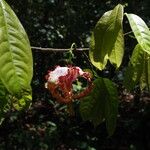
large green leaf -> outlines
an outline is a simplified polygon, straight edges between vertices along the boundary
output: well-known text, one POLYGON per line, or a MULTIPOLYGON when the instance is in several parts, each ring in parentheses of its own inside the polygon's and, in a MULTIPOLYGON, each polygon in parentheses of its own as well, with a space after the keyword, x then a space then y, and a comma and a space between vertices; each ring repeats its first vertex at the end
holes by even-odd
POLYGON ((105 65, 107 64, 107 60, 110 58, 111 63, 115 64, 118 68, 120 65, 122 60, 123 54, 123 42, 124 44, 123 37, 122 29, 123 11, 123 6, 119 4, 111 11, 106 12, 100 19, 97 23, 93 33, 92 32, 90 47, 90 57, 92 64, 101 70, 104 69, 105 65))
POLYGON ((0 3, 0 77, 3 83, 8 90, 10 92, 13 94, 17 94, 21 92, 21 91, 30 87, 30 84, 32 76, 32 57, 30 45, 28 38, 25 31, 20 22, 15 14, 9 6, 4 0, 1 0, 0 3))
POLYGON ((125 72, 124 84, 127 89, 129 90, 133 89, 138 82, 139 82, 143 71, 144 63, 144 52, 139 44, 137 44, 133 51, 130 61, 127 68, 125 72))
POLYGON ((84 120, 89 120, 93 122, 95 126, 99 125, 101 123, 105 120, 106 120, 106 124, 109 135, 112 135, 115 129, 116 124, 116 120, 118 111, 118 97, 117 90, 113 83, 109 80, 104 78, 98 78, 98 79, 94 81, 94 88, 90 95, 84 98, 83 99, 80 104, 80 111, 81 115, 84 120))
POLYGON ((150 53, 150 31, 149 29, 143 20, 138 16, 134 14, 126 14, 128 19, 133 32, 138 42, 144 51, 148 53, 149 55, 150 53))

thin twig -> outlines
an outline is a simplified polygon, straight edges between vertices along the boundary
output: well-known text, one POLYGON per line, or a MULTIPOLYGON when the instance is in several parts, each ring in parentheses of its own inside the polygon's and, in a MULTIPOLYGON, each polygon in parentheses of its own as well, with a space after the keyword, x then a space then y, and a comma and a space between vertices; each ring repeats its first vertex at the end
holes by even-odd
MULTIPOLYGON (((61 52, 65 51, 69 51, 71 49, 69 48, 64 49, 56 48, 48 48, 38 47, 32 46, 31 48, 36 50, 47 51, 63 51, 61 52)), ((85 51, 90 49, 88 48, 78 48, 74 49, 74 51, 85 51)))
MULTIPOLYGON (((129 34, 133 33, 133 31, 128 31, 130 32, 124 33, 124 37, 125 36, 129 34)), ((150 28, 149 27, 149 29, 150 29, 150 28)))
POLYGON ((133 33, 133 31, 129 31, 131 32, 124 33, 124 37, 125 36, 129 34, 133 33))
MULTIPOLYGON (((71 49, 69 48, 64 49, 56 48, 47 48, 39 47, 31 46, 31 49, 39 50, 44 51, 57 51, 61 52, 68 51, 71 49)), ((72 51, 86 51, 90 50, 90 48, 76 48, 72 51)), ((130 32, 124 33, 124 37, 125 36, 129 34, 133 33, 133 31, 128 31, 130 32)))

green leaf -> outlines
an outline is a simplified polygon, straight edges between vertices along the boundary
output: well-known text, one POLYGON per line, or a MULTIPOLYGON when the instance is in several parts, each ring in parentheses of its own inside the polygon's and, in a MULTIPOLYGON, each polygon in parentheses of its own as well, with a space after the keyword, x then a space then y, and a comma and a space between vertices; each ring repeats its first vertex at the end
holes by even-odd
POLYGON ((125 72, 124 83, 125 87, 129 90, 133 89, 136 86, 140 79, 143 71, 144 63, 144 52, 139 44, 137 44, 133 51, 130 61, 127 68, 125 72))
POLYGON ((1 80, 0 81, 0 112, 3 111, 4 108, 8 101, 8 92, 4 85, 3 84, 1 80))
POLYGON ((116 120, 118 111, 118 97, 117 90, 113 83, 109 80, 104 78, 98 78, 98 79, 94 81, 94 88, 90 95, 87 97, 83 98, 83 99, 80 104, 80 111, 81 115, 84 120, 88 120, 92 121, 95 126, 99 125, 101 123, 105 120, 106 120, 106 124, 109 135, 112 135, 115 129, 116 124, 116 120))
POLYGON ((14 94, 18 94, 25 89, 29 88, 32 77, 33 72, 32 67, 32 55, 29 41, 26 33, 20 22, 15 14, 9 6, 4 0, 1 0, 0 3, 0 54, 0 77, 3 83, 10 93, 14 94))
POLYGON ((8 103, 9 98, 8 95, 8 91, 7 90, 1 81, 0 79, 0 125, 4 119, 4 114, 9 110, 8 106, 9 108, 8 103))
POLYGON ((16 110, 22 110, 28 108, 29 108, 29 107, 31 103, 32 97, 31 92, 31 88, 27 91, 20 94, 21 97, 19 98, 18 96, 18 98, 14 96, 9 94, 7 90, 3 84, 1 80, 0 81, 0 124, 1 124, 5 117, 5 115, 11 108, 12 105, 16 110))
POLYGON ((110 59, 111 63, 115 64, 118 68, 120 65, 122 60, 123 52, 123 42, 124 44, 122 30, 123 10, 123 6, 119 4, 111 11, 106 12, 100 19, 97 23, 93 33, 92 32, 90 47, 90 57, 92 64, 101 70, 104 69, 110 56, 110 59))
POLYGON ((105 105, 105 114, 106 124, 107 130, 109 134, 110 137, 114 132, 116 127, 116 123, 118 111, 118 95, 117 90, 113 83, 114 82, 109 81, 111 80, 105 79, 104 78, 104 83, 106 91, 107 91, 105 97, 106 102, 105 105))
MULTIPOLYGON (((7 90, 3 84, 1 80, 0 81, 0 102, 4 101, 6 100, 4 100, 6 96, 7 90)), ((1 104, 0 107, 2 106, 1 104)))
POLYGON ((143 66, 143 70, 140 80, 140 87, 142 91, 143 89, 146 88, 150 91, 150 57, 146 52, 144 56, 146 57, 144 57, 143 66))
POLYGON ((127 68, 125 72, 124 83, 125 87, 129 90, 133 90, 136 85, 140 83, 140 87, 142 91, 144 89, 147 88, 150 92, 150 55, 149 55, 144 51, 143 51, 142 47, 138 44, 137 44, 133 51, 130 61, 127 68))
POLYGON ((118 68, 119 68, 122 62, 122 61, 124 54, 124 39, 123 32, 122 27, 118 33, 116 41, 114 44, 114 47, 111 52, 109 56, 109 59, 111 63, 112 64, 118 68))
POLYGON ((138 16, 134 14, 126 14, 126 15, 128 19, 132 30, 139 44, 142 48, 143 50, 149 54, 150 54, 150 31, 148 27, 142 19, 138 16))

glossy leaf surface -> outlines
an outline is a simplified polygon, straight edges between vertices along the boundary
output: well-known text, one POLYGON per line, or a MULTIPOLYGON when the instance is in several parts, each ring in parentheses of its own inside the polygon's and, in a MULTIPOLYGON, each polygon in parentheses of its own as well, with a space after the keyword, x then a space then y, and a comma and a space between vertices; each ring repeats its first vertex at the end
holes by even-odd
POLYGON ((31 50, 28 38, 25 31, 20 22, 15 14, 9 6, 4 0, 1 0, 0 3, 0 54, 0 77, 3 83, 10 93, 14 94, 18 94, 23 90, 29 88, 32 77, 32 57, 31 50))
POLYGON ((143 50, 149 54, 150 54, 150 31, 148 27, 142 19, 138 16, 134 14, 126 14, 126 15, 128 19, 132 30, 139 44, 142 48, 143 50))

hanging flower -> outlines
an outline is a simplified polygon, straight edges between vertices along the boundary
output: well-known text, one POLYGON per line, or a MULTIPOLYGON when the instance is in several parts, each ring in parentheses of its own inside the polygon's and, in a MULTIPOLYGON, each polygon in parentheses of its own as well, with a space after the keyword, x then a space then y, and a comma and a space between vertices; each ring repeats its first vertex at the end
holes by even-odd
POLYGON ((73 101, 74 99, 78 99, 83 97, 87 95, 91 92, 93 85, 91 79, 91 74, 88 72, 84 72, 81 68, 73 66, 74 67, 62 67, 58 66, 52 71, 48 71, 48 75, 46 75, 46 79, 47 81, 45 85, 45 87, 49 89, 53 97, 56 98, 57 101, 61 103, 69 103, 73 101), (82 77, 87 80, 88 84, 88 86, 81 92, 77 94, 74 94, 73 91, 73 85, 72 87, 73 82, 77 80, 79 78, 77 77, 82 77))

